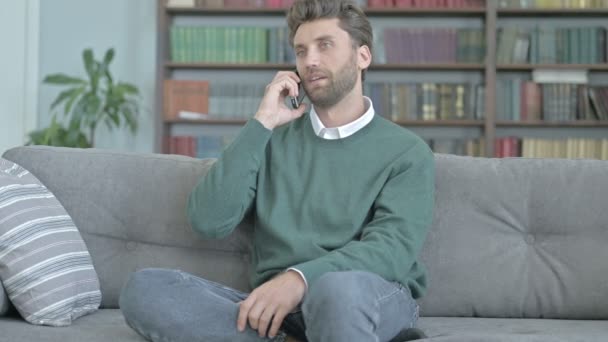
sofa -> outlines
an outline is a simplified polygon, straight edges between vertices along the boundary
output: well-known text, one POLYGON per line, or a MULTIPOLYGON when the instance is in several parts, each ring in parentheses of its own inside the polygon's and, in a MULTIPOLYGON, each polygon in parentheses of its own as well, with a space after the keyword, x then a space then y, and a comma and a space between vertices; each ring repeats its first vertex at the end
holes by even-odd
MULTIPOLYGON (((426 341, 446 342, 505 341, 608 341, 608 251, 608 161, 509 158, 505 159, 478 158, 436 154, 436 203, 434 218, 421 257, 428 270, 428 294, 420 301, 421 315, 418 325, 427 335, 426 341)), ((189 192, 213 163, 213 159, 200 160, 182 156, 31 146, 9 149, 2 156, 29 170, 52 191, 73 218, 89 250, 101 285, 102 299, 101 310, 75 320, 69 327, 47 327, 28 324, 14 312, 0 319, 0 341, 143 341, 125 323, 118 306, 119 292, 130 273, 148 266, 181 269, 242 290, 248 290, 247 277, 251 248, 252 219, 247 217, 232 235, 222 240, 205 240, 192 231, 186 219, 185 206, 189 192)))

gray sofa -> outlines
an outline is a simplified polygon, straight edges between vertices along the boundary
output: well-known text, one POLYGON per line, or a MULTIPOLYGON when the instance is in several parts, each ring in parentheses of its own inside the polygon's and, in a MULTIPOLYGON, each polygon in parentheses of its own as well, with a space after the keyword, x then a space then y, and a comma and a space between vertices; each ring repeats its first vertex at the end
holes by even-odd
MULTIPOLYGON (((487 159, 437 154, 436 159, 437 169, 435 217, 422 256, 428 270, 430 285, 427 296, 421 301, 421 318, 418 325, 430 336, 426 341, 608 341, 608 282, 608 161, 581 160, 487 159)), ((246 291, 252 222, 247 218, 233 235, 222 241, 205 241, 191 231, 185 216, 185 203, 190 190, 212 164, 214 160, 199 160, 177 156, 41 147, 16 147, 2 156, 27 168, 52 190, 74 219, 89 249, 101 283, 103 296, 102 309, 96 313, 78 319, 68 328, 35 327, 16 317, 0 317, 0 341, 142 341, 125 324, 117 305, 120 288, 131 272, 146 267, 179 268, 246 291)))

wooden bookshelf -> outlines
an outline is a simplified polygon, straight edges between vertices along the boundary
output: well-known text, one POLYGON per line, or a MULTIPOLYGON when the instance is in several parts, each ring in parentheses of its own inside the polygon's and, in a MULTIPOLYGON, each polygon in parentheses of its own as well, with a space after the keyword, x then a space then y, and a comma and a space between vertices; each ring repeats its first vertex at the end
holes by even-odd
MULTIPOLYGON (((539 129, 597 128, 604 129, 608 128, 608 121, 538 122, 497 121, 496 101, 498 96, 496 87, 498 74, 513 72, 531 72, 537 69, 585 70, 602 73, 608 72, 608 63, 594 64, 496 64, 496 55, 499 21, 503 18, 521 18, 528 20, 547 18, 566 21, 572 18, 579 20, 587 18, 608 18, 608 9, 544 9, 496 8, 497 1, 487 0, 487 6, 483 8, 443 9, 430 8, 404 9, 391 8, 381 9, 365 9, 369 17, 388 18, 393 21, 397 18, 465 18, 465 20, 481 20, 485 35, 486 54, 484 63, 471 64, 461 63, 397 64, 375 64, 370 66, 369 71, 412 72, 440 72, 483 73, 483 82, 486 86, 485 99, 486 108, 484 120, 439 120, 433 121, 415 120, 395 121, 403 127, 476 128, 480 130, 488 156, 492 156, 498 129, 504 128, 539 129)), ((217 8, 213 9, 199 8, 165 8, 165 0, 158 0, 158 5, 157 94, 157 108, 162 108, 163 80, 173 78, 174 72, 181 72, 181 77, 188 72, 198 73, 213 70, 232 72, 291 70, 296 66, 288 63, 233 64, 229 63, 181 63, 169 61, 169 28, 175 17, 187 17, 190 21, 194 17, 209 17, 220 18, 243 17, 261 21, 267 18, 275 19, 285 16, 286 9, 244 8, 217 8)), ((246 120, 165 120, 161 110, 157 114, 157 150, 161 150, 163 137, 168 136, 173 126, 182 125, 243 125, 246 120)))
POLYGON ((599 9, 595 8, 583 9, 537 9, 505 8, 497 9, 497 15, 500 17, 604 17, 608 16, 608 9, 604 8, 599 9))
POLYGON ((582 120, 580 121, 561 122, 541 121, 500 121, 496 122, 496 126, 503 127, 529 127, 552 128, 565 128, 588 127, 593 127, 608 128, 608 121, 604 120, 603 121, 597 120, 582 120))
POLYGON ((180 119, 171 119, 169 120, 165 120, 165 123, 172 124, 177 124, 200 125, 244 125, 246 122, 246 120, 237 120, 215 119, 196 120, 180 119))
POLYGON ((600 71, 608 71, 608 64, 509 64, 501 64, 496 67, 498 71, 531 71, 537 69, 579 70, 600 71))
POLYGON ((396 120, 395 123, 402 126, 410 126, 433 127, 439 127, 443 126, 448 127, 477 127, 482 128, 485 122, 481 120, 436 120, 432 121, 420 120, 396 120))
MULTIPOLYGON (((432 8, 419 8, 409 9, 388 8, 384 9, 366 9, 365 12, 368 16, 383 17, 406 17, 410 16, 441 17, 482 17, 485 13, 485 8, 456 8, 452 9, 432 8)), ((173 15, 187 15, 210 16, 282 16, 286 15, 286 9, 250 8, 167 8, 166 13, 173 15)))
MULTIPOLYGON (((283 64, 269 63, 257 64, 245 63, 241 64, 233 63, 188 63, 166 62, 165 67, 169 69, 194 69, 211 70, 216 69, 221 70, 225 69, 240 70, 290 70, 296 67, 292 64, 283 64)), ((370 70, 386 70, 390 71, 407 70, 450 70, 455 71, 462 70, 483 71, 486 65, 482 64, 454 63, 433 64, 426 63, 424 64, 376 64, 369 67, 370 70)))
MULTIPOLYGON (((435 127, 444 126, 451 127, 449 126, 464 127, 483 127, 484 122, 480 120, 438 120, 434 121, 416 120, 396 120, 395 123, 402 126, 408 126, 435 127)), ((176 119, 172 119, 164 121, 167 123, 173 124, 204 125, 241 125, 245 124, 247 120, 238 120, 212 119, 198 120, 176 119)))

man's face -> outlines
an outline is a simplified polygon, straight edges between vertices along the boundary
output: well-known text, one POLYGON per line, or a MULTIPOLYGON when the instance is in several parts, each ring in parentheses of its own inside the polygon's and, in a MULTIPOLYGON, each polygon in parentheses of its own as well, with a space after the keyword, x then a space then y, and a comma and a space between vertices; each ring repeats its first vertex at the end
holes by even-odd
POLYGON ((320 108, 330 108, 336 104, 352 91, 358 80, 359 70, 357 64, 357 55, 350 38, 349 34, 338 26, 339 20, 335 19, 322 19, 302 24, 298 29, 294 38, 294 43, 297 67, 305 91, 313 105, 320 108))

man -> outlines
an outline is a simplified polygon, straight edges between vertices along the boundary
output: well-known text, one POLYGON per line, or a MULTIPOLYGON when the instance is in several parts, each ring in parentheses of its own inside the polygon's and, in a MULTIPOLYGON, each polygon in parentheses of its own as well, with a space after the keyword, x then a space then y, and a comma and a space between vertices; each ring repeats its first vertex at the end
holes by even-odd
POLYGON ((188 204, 188 214, 193 228, 207 238, 222 238, 228 236, 250 209, 255 217, 251 285, 254 290, 248 294, 178 271, 151 269, 136 272, 125 286, 120 303, 128 325, 152 341, 282 341, 285 333, 302 340, 321 342, 389 341, 402 331, 413 327, 418 315, 416 299, 423 295, 426 286, 425 273, 417 258, 432 218, 434 186, 434 158, 427 145, 417 136, 375 114, 372 102, 362 94, 363 75, 371 62, 372 32, 369 22, 361 10, 347 0, 298 0, 287 14, 299 75, 290 71, 279 72, 268 86, 257 112, 191 193, 188 204), (300 81, 312 105, 308 114, 304 104, 295 110, 285 105, 286 96, 298 96, 300 81))

